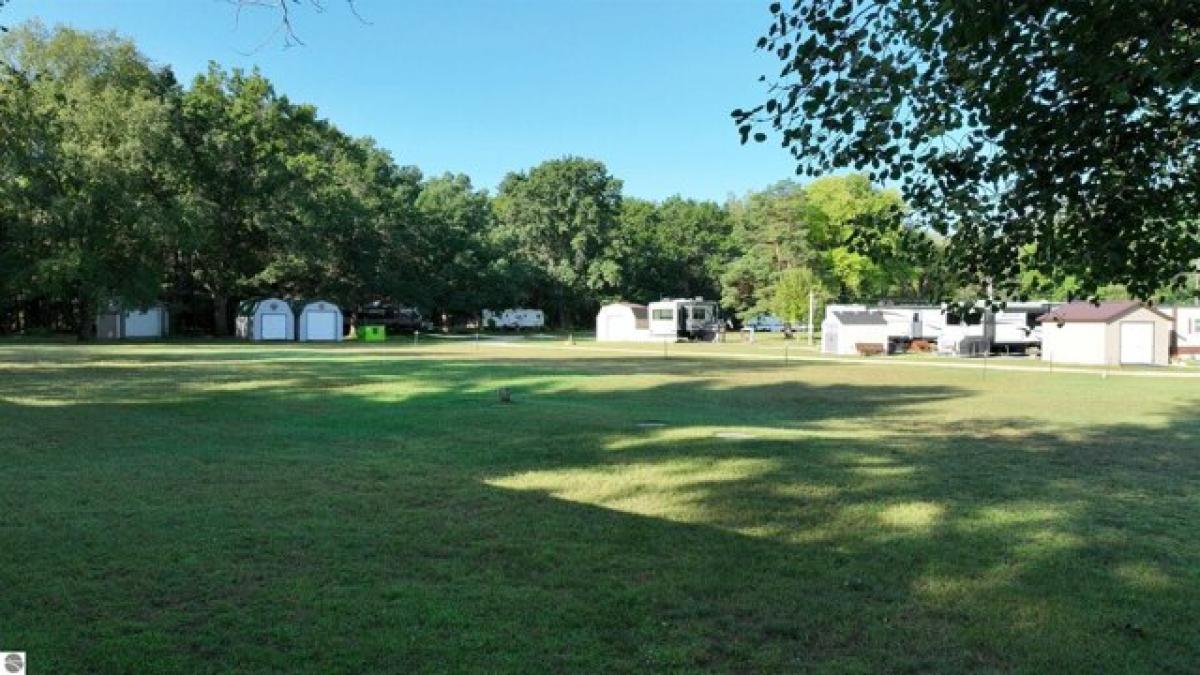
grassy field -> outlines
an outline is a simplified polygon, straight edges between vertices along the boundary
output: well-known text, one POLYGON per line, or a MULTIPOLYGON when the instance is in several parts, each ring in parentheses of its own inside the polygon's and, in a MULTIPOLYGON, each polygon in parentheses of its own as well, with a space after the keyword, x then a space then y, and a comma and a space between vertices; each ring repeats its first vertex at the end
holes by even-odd
POLYGON ((496 343, 441 340, 421 344, 262 347, 233 343, 74 346, 0 343, 0 649, 28 651, 32 673, 153 673, 572 672, 587 671, 1193 673, 1200 655, 1200 380, 1167 379, 734 359, 751 347, 672 346, 670 356, 608 352, 547 342, 496 343), (497 403, 498 387, 512 388, 513 404, 497 403))

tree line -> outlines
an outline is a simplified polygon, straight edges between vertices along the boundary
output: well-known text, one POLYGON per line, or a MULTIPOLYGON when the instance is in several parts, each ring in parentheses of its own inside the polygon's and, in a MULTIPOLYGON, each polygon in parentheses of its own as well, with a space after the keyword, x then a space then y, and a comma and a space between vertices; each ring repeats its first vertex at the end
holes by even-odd
POLYGON ((978 290, 946 267, 943 240, 925 230, 902 226, 906 208, 897 192, 876 187, 863 175, 827 176, 803 185, 787 181, 724 203, 675 197, 653 202, 622 195, 622 183, 598 160, 565 156, 506 176, 493 196, 462 174, 425 176, 417 167, 402 165, 370 139, 352 137, 318 115, 314 106, 291 101, 260 74, 212 65, 185 86, 119 36, 28 24, 11 29, 0 42, 0 331, 71 330, 86 339, 97 311, 114 300, 130 306, 167 302, 177 332, 228 335, 239 300, 266 295, 330 299, 350 309, 376 300, 417 307, 437 323, 475 318, 484 307, 526 306, 544 309, 555 325, 588 325, 602 302, 700 295, 720 299, 725 312, 742 317, 769 311, 793 320, 805 317, 809 296, 821 301, 884 298, 929 302, 978 290), (888 223, 866 241, 857 234, 865 223, 888 223))

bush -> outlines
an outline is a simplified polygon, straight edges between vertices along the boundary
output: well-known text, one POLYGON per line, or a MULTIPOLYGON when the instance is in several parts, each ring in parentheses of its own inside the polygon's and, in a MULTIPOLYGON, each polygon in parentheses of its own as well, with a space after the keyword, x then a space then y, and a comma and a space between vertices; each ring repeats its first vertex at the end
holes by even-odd
POLYGON ((885 352, 885 348, 881 345, 877 343, 856 343, 855 347, 859 354, 865 356, 874 356, 883 354, 885 352))
POLYGON ((929 341, 922 339, 917 339, 910 342, 908 346, 908 352, 927 353, 933 351, 933 344, 929 341))

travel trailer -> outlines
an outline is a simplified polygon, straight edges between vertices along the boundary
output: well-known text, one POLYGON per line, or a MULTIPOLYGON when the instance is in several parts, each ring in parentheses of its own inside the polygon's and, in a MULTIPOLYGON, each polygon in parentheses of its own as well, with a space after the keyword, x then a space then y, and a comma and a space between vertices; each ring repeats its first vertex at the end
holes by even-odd
POLYGON ((715 301, 708 301, 699 296, 693 299, 665 299, 650 303, 648 307, 650 314, 650 332, 653 337, 695 340, 714 340, 718 334, 721 326, 718 306, 715 301))
POLYGON ((1055 304, 1041 301, 1025 302, 1008 302, 1001 308, 989 309, 982 301, 970 307, 953 309, 947 307, 945 328, 938 342, 938 352, 962 355, 976 355, 980 353, 997 351, 1023 353, 1030 347, 1041 346, 1043 328, 1037 319, 1055 308, 1055 304))
POLYGON ((488 309, 482 310, 481 315, 482 325, 486 328, 496 328, 516 330, 527 329, 542 329, 545 324, 545 316, 543 311, 538 309, 516 308, 510 308, 498 313, 488 309))

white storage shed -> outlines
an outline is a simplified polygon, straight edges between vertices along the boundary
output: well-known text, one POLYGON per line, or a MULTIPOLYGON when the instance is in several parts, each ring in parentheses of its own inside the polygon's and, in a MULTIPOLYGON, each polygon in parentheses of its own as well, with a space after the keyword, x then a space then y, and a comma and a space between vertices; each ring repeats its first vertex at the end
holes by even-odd
POLYGON ((334 303, 322 300, 315 300, 303 303, 300 309, 297 324, 296 334, 299 341, 341 341, 343 337, 343 315, 339 307, 334 303))
POLYGON ((169 313, 164 305, 158 303, 145 308, 122 310, 119 305, 114 305, 98 315, 95 322, 96 338, 101 339, 158 338, 167 336, 169 332, 169 313))
POLYGON ((1103 302, 1098 304, 1082 301, 1064 305, 1042 316, 1042 359, 1056 363, 1091 365, 1167 365, 1169 361, 1170 339, 1173 325, 1171 317, 1136 301, 1103 302))
POLYGON ((236 335, 241 338, 256 341, 291 341, 295 339, 296 322, 293 311, 288 302, 278 298, 267 298, 259 300, 251 300, 242 303, 236 323, 236 335))
POLYGON ((888 343, 888 322, 879 311, 866 311, 848 310, 830 312, 822 324, 822 352, 827 354, 844 355, 854 355, 859 353, 859 345, 876 345, 886 354, 888 343))
POLYGON ((620 302, 603 306, 598 312, 596 320, 596 341, 644 341, 650 339, 648 308, 644 305, 620 302))

